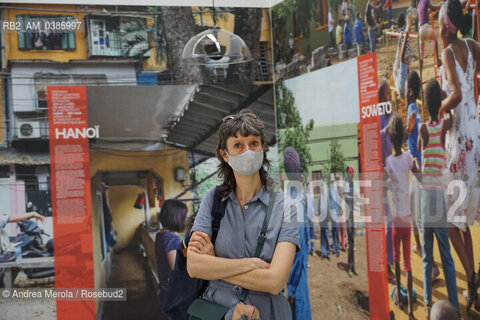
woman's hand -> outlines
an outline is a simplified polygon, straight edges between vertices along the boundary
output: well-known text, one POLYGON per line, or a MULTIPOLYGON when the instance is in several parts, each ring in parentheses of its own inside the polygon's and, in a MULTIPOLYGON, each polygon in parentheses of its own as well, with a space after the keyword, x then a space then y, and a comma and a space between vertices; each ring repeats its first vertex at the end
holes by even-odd
MULTIPOLYGON (((295 244, 288 242, 279 242, 276 246, 271 264, 267 264, 263 261, 259 263, 264 266, 268 265, 269 268, 259 269, 229 277, 222 277, 221 279, 234 285, 237 285, 250 290, 265 292, 277 295, 284 287, 288 280, 295 256, 296 248, 295 244)), ((254 258, 245 258, 253 260, 254 258)))
MULTIPOLYGON (((188 247, 193 251, 200 254, 207 254, 213 256, 215 256, 214 246, 210 239, 209 235, 205 233, 197 231, 192 236, 189 243, 188 247)), ((270 266, 270 264, 258 258, 245 258, 248 262, 250 266, 251 270, 264 269, 268 269, 270 266)))
POLYGON ((240 303, 235 306, 235 307, 232 318, 230 319, 242 319, 255 320, 259 320, 260 318, 259 312, 257 308, 251 305, 249 305, 240 303))
POLYGON ((209 235, 205 233, 197 231, 198 232, 194 232, 192 236, 188 245, 189 248, 193 251, 200 254, 207 254, 213 256, 215 256, 214 246, 211 240, 209 235))

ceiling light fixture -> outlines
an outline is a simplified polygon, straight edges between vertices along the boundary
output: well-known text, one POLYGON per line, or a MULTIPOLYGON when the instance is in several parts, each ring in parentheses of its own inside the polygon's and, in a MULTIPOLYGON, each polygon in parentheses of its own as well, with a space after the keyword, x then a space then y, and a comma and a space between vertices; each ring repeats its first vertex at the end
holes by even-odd
POLYGON ((214 26, 196 35, 189 40, 185 46, 182 53, 182 62, 191 65, 216 65, 235 64, 249 62, 253 60, 250 50, 243 40, 237 35, 228 31, 220 29, 217 25, 215 14, 215 5, 213 0, 211 9, 214 26))

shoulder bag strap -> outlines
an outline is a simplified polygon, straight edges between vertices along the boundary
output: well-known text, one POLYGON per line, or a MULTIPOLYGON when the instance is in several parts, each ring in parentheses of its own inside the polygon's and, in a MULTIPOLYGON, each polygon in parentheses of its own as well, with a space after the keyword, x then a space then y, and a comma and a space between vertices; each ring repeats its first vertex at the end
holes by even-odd
MULTIPOLYGON (((257 244, 255 252, 254 257, 259 258, 261 252, 263 248, 266 238, 267 231, 274 203, 275 202, 276 192, 272 192, 270 198, 267 208, 267 210, 263 223, 261 231, 257 240, 257 244)), ((243 287, 239 298, 239 299, 241 303, 245 303, 249 290, 244 288, 243 287)))

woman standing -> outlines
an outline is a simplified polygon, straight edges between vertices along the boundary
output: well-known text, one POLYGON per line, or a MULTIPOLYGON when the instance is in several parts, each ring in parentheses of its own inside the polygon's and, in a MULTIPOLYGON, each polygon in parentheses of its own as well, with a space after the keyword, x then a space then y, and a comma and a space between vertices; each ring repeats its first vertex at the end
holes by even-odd
MULTIPOLYGON (((169 273, 174 268, 176 257, 176 251, 180 244, 180 240, 174 232, 184 232, 187 212, 188 211, 187 207, 184 203, 177 200, 167 200, 163 205, 160 212, 158 214, 158 220, 161 224, 162 229, 157 234, 155 240, 155 250, 156 254, 157 270, 159 281, 159 304, 160 310, 163 310, 168 283, 169 273)), ((164 318, 162 319, 169 319, 169 317, 163 314, 164 318)))
POLYGON ((260 258, 253 257, 272 192, 272 183, 267 172, 271 164, 267 157, 267 149, 263 123, 257 116, 247 110, 243 110, 237 114, 225 117, 219 128, 219 142, 217 148, 217 156, 220 162, 219 175, 223 182, 218 191, 226 203, 225 215, 221 221, 214 247, 210 239, 212 232, 212 223, 211 210, 215 189, 208 191, 202 201, 192 230, 193 234, 189 244, 187 255, 187 269, 190 277, 209 280, 209 284, 203 296, 205 300, 222 305, 230 309, 225 318, 230 319, 237 304, 244 299, 246 304, 257 308, 261 319, 291 320, 292 316, 289 304, 282 290, 286 284, 296 251, 299 246, 298 224, 294 210, 284 210, 284 200, 281 194, 276 196, 260 258), (242 288, 249 290, 245 300, 242 288))
POLYGON ((452 111, 454 115, 454 124, 446 140, 446 160, 445 175, 447 208, 454 211, 456 221, 449 219, 453 226, 449 232, 451 241, 460 259, 468 279, 468 287, 467 309, 468 311, 475 301, 475 308, 479 309, 480 305, 477 300, 478 277, 475 272, 472 238, 469 227, 476 220, 480 221, 479 204, 480 191, 478 175, 480 156, 480 126, 475 103, 474 83, 475 67, 480 65, 480 44, 470 39, 461 39, 457 37, 457 33, 467 34, 471 26, 471 16, 463 14, 462 6, 459 0, 447 0, 443 5, 440 17, 440 33, 445 48, 442 54, 442 59, 444 66, 442 77, 442 87, 446 94, 446 98, 442 102, 440 114, 452 111), (456 187, 456 183, 451 181, 461 181, 465 183, 460 186, 461 191, 459 195, 456 187), (464 199, 456 211, 455 206, 459 199, 464 199))

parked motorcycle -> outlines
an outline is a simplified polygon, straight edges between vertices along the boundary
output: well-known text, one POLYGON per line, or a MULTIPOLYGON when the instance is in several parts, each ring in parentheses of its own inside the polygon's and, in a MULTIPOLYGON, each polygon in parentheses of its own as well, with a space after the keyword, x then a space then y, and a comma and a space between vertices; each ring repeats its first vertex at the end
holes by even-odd
MULTIPOLYGON (((10 240, 15 246, 21 248, 21 254, 22 258, 29 258, 48 257, 53 256, 53 239, 50 239, 45 245, 43 242, 42 235, 48 236, 33 220, 25 220, 17 222, 17 224, 22 232, 15 237, 11 237, 10 240)), ((30 268, 25 270, 25 272, 29 278, 41 278, 55 275, 54 274, 54 268, 30 268)))

